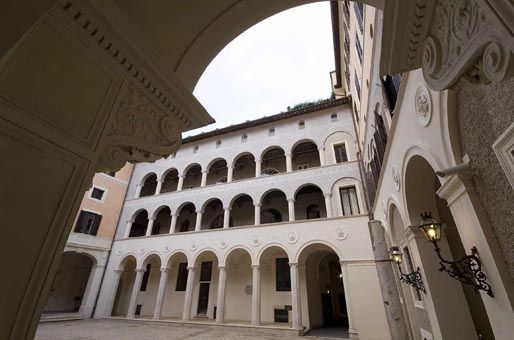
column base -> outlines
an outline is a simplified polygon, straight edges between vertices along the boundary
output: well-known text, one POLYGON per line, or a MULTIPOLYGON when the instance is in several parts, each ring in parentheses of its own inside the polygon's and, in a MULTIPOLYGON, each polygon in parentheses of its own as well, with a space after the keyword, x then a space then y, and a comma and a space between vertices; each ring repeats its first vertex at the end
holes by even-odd
POLYGON ((349 329, 348 332, 349 334, 349 338, 354 340, 358 340, 359 338, 358 333, 357 331, 353 329, 349 329))
POLYGON ((254 326, 261 326, 261 323, 259 322, 252 322, 251 325, 254 326))

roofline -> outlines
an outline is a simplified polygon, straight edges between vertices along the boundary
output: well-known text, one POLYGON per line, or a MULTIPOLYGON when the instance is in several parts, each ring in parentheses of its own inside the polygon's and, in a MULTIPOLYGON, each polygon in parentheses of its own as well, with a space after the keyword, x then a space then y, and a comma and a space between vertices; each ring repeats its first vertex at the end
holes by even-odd
POLYGON ((349 96, 335 99, 328 99, 324 101, 305 107, 294 110, 283 112, 273 115, 237 124, 207 132, 196 135, 183 138, 182 145, 200 140, 209 138, 243 129, 274 122, 311 113, 320 110, 330 108, 349 103, 350 101, 349 96))
POLYGON ((336 79, 336 83, 334 84, 334 88, 342 88, 341 60, 340 45, 340 35, 339 28, 340 30, 339 12, 338 1, 330 1, 331 18, 332 28, 333 42, 335 65, 336 79))

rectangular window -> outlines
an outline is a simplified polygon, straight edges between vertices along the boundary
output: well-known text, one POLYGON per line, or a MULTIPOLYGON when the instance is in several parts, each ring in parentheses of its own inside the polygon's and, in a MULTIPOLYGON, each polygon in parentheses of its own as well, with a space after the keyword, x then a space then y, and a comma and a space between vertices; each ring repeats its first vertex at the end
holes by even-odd
POLYGON ((332 114, 330 118, 331 118, 331 122, 336 122, 338 121, 338 117, 337 114, 332 114))
POLYGON ((357 95, 360 101, 361 94, 361 91, 360 80, 358 76, 356 70, 354 73, 355 81, 354 81, 356 89, 357 95))
POLYGON ((275 134, 275 128, 270 128, 268 131, 268 135, 270 136, 274 136, 275 134))
POLYGON ((140 291, 146 291, 149 278, 151 268, 151 264, 147 264, 146 269, 146 270, 143 275, 143 277, 141 282, 140 291))
POLYGON ((200 279, 199 281, 209 282, 211 281, 212 269, 212 262, 210 261, 206 262, 202 262, 201 267, 200 279))
POLYGON ((352 187, 340 188, 340 193, 343 215, 344 216, 348 216, 355 215, 360 213, 356 192, 356 189, 353 185, 352 187))
MULTIPOLYGON (((411 273, 415 271, 411 255, 408 247, 404 247, 403 250, 404 255, 407 260, 406 262, 408 273, 411 273)), ((415 297, 416 301, 421 301, 422 299, 420 290, 416 288, 413 288, 415 292, 415 297)))
MULTIPOLYGON (((356 48, 360 63, 361 64, 362 64, 362 60, 363 52, 359 37, 358 36, 357 31, 355 36, 356 42, 356 48)), ((360 95, 359 96, 360 98, 360 95)))
POLYGON ((288 258, 276 258, 276 291, 291 291, 291 285, 290 270, 288 260, 288 258))
POLYGON ((334 146, 334 150, 336 162, 337 163, 347 162, 348 160, 348 158, 346 150, 345 143, 341 143, 339 144, 335 144, 334 146))
POLYGON ((91 198, 97 199, 98 200, 102 200, 103 196, 105 191, 98 188, 94 187, 91 193, 91 198))
POLYGON ((177 277, 176 287, 175 291, 186 291, 188 272, 187 267, 187 263, 180 263, 179 265, 177 277))
POLYGON ((106 173, 108 174, 108 175, 112 177, 115 177, 116 172, 112 171, 106 173))
POLYGON ((97 233, 102 217, 102 216, 91 212, 85 211, 81 211, 77 220, 74 232, 87 234, 95 236, 97 233))
POLYGON ((281 309, 275 308, 274 311, 274 322, 281 322, 285 323, 289 322, 288 315, 288 310, 286 309, 281 309))

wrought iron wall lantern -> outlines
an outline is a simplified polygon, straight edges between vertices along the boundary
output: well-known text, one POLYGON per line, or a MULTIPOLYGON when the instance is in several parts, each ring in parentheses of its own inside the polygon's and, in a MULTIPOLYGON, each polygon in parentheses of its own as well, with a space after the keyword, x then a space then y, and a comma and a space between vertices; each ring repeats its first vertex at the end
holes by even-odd
POLYGON ((401 266, 403 255, 397 246, 393 246, 389 248, 389 253, 392 259, 397 265, 400 276, 400 280, 408 285, 413 287, 421 291, 426 294, 426 293, 419 267, 418 266, 417 270, 407 274, 403 273, 401 266))
POLYGON ((479 258, 477 249, 474 245, 471 249, 471 254, 463 257, 455 261, 451 261, 444 259, 441 253, 441 249, 438 244, 441 238, 441 231, 443 224, 437 221, 432 217, 430 212, 421 213, 421 221, 419 227, 428 241, 433 243, 436 253, 440 260, 440 266, 439 271, 443 271, 448 272, 449 276, 463 283, 474 287, 475 293, 478 293, 478 290, 484 290, 490 297, 494 297, 492 290, 482 269, 480 258, 479 258))

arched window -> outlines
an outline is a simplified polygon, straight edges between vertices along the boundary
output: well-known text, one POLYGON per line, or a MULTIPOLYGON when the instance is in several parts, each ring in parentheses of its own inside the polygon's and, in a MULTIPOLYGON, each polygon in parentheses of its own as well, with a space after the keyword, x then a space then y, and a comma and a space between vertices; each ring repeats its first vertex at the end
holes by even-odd
POLYGON ((283 221, 281 213, 278 210, 271 208, 267 209, 266 209, 261 212, 261 224, 282 222, 283 221))
POLYGON ((305 127, 305 123, 304 121, 300 121, 298 124, 298 128, 300 129, 304 129, 305 127))
POLYGON ((221 140, 217 140, 216 143, 216 149, 220 148, 222 144, 222 141, 221 140))
POLYGON ((157 177, 154 173, 146 178, 141 189, 140 193, 140 197, 150 196, 155 194, 156 189, 157 185, 157 177))
POLYGON ((307 219, 316 219, 321 217, 320 210, 319 206, 315 204, 312 204, 307 207, 306 212, 307 219))
POLYGON ((248 138, 247 134, 243 134, 241 137, 241 141, 242 143, 246 143, 248 138))
POLYGON ((338 117, 337 114, 333 113, 335 114, 331 114, 330 118, 331 120, 331 122, 336 122, 338 121, 338 117))

